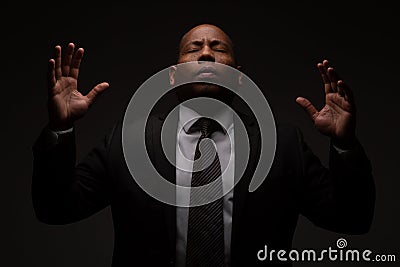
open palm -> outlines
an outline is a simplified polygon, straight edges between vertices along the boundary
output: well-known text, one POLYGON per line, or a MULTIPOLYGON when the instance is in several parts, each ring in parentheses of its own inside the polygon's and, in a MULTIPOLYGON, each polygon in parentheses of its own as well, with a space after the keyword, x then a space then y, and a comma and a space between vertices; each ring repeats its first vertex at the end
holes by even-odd
POLYGON ((317 66, 320 72, 324 84, 325 96, 325 105, 319 112, 310 101, 303 97, 299 97, 295 100, 300 104, 309 115, 314 123, 315 127, 323 134, 329 136, 339 144, 347 144, 353 141, 355 137, 355 123, 356 111, 353 94, 349 87, 339 77, 337 73, 326 59, 322 63, 318 63, 317 66))
POLYGON ((104 82, 97 85, 89 91, 88 95, 82 95, 78 90, 78 79, 80 66, 84 52, 83 48, 79 48, 75 53, 75 45, 70 42, 63 57, 60 45, 54 48, 54 58, 49 60, 48 81, 48 101, 49 123, 50 127, 55 130, 63 130, 71 127, 75 121, 82 117, 86 113, 98 94, 104 91, 109 85, 104 82))

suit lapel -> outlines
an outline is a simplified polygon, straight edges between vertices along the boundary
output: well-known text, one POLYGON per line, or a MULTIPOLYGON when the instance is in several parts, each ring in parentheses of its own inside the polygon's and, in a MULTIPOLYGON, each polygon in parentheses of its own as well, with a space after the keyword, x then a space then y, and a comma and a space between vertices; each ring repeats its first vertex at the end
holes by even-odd
POLYGON ((238 181, 234 188, 233 205, 231 250, 235 245, 237 241, 238 232, 241 226, 242 217, 247 197, 249 193, 248 191, 249 185, 257 163, 257 151, 260 146, 260 142, 258 126, 253 117, 243 113, 237 112, 239 116, 246 128, 247 132, 237 126, 238 124, 236 120, 240 118, 235 117, 235 131, 234 137, 235 141, 235 172, 234 176, 235 182, 238 181), (240 160, 240 156, 245 154, 243 153, 249 153, 249 157, 247 161, 241 162, 245 160, 240 160), (239 178, 239 169, 244 167, 245 169, 243 175, 239 178), (249 145, 250 151, 244 147, 248 145, 242 140, 249 139, 249 145), (243 164, 247 164, 247 166, 243 166, 243 164))
MULTIPOLYGON (((176 151, 175 149, 176 145, 177 123, 177 117, 174 110, 172 117, 172 123, 164 123, 167 115, 160 115, 154 116, 151 130, 152 150, 154 160, 157 169, 165 179, 174 184, 176 184, 176 167, 175 169, 176 151), (169 162, 163 151, 171 151, 170 158, 172 162, 169 162), (161 130, 165 132, 163 144, 161 142, 161 130), (164 145, 166 149, 162 149, 164 145)), ((165 204, 161 204, 165 217, 169 240, 169 247, 171 255, 175 256, 176 232, 176 206, 165 204)))

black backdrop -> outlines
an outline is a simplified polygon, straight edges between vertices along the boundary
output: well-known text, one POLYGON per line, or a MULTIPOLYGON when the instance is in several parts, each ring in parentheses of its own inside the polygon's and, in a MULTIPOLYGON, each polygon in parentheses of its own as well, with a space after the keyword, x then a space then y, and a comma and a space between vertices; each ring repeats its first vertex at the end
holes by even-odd
MULTIPOLYGON (((0 81, 2 94, 2 156, 1 193, 2 201, 0 266, 86 266, 110 266, 113 246, 113 231, 109 208, 81 222, 63 226, 44 225, 36 220, 32 207, 30 192, 32 164, 31 146, 46 122, 46 67, 53 47, 57 44, 65 46, 70 41, 87 49, 81 69, 79 84, 84 93, 98 82, 107 81, 112 85, 98 100, 87 115, 77 122, 78 160, 87 153, 101 138, 121 115, 134 90, 151 75, 175 62, 178 42, 182 34, 197 23, 214 23, 222 27, 233 39, 237 49, 237 55, 244 72, 263 89, 277 119, 296 124, 303 130, 306 140, 323 162, 327 163, 328 139, 317 132, 306 115, 294 101, 298 95, 306 96, 320 108, 324 98, 322 84, 315 64, 325 58, 329 59, 353 89, 358 107, 357 133, 372 162, 377 188, 376 212, 371 231, 363 236, 343 236, 317 228, 301 217, 293 242, 295 248, 321 248, 336 247, 335 242, 340 237, 346 238, 350 248, 368 249, 381 254, 398 254, 399 222, 399 187, 398 160, 399 146, 398 105, 399 93, 398 70, 398 31, 396 27, 396 9, 378 2, 350 7, 338 3, 290 4, 285 2, 282 6, 239 4, 213 4, 206 2, 195 4, 169 4, 138 7, 134 5, 108 4, 83 5, 76 2, 44 5, 15 2, 3 4, 1 17, 2 77, 0 81)), ((324 262, 329 266, 353 266, 348 262, 324 262)), ((311 263, 297 263, 296 266, 307 266, 311 263)), ((390 263, 380 263, 384 267, 390 263)))

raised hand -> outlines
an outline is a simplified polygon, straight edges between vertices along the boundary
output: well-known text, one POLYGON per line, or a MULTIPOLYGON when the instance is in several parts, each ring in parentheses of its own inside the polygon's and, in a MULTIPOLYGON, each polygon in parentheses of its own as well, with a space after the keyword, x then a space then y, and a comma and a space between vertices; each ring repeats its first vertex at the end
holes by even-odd
POLYGON ((323 134, 331 137, 335 145, 341 148, 348 148, 354 145, 355 139, 356 109, 353 94, 347 84, 341 79, 336 71, 326 59, 322 63, 318 63, 317 66, 320 72, 324 84, 325 96, 325 105, 319 112, 309 100, 303 97, 298 97, 296 101, 308 114, 311 118, 316 128, 323 134))
POLYGON ((110 86, 105 82, 100 83, 91 89, 87 95, 82 95, 78 90, 78 79, 80 66, 84 53, 84 49, 80 48, 75 51, 75 46, 73 43, 69 43, 64 54, 62 54, 62 50, 60 46, 55 46, 53 56, 49 61, 48 72, 48 103, 49 125, 50 129, 55 130, 64 130, 72 127, 74 122, 83 116, 88 110, 93 103, 97 96, 110 86))

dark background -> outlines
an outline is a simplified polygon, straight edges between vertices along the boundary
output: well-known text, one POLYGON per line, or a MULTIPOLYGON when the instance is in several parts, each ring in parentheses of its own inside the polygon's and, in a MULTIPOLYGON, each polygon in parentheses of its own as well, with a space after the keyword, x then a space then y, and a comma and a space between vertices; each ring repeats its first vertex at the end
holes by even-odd
MULTIPOLYGON (((80 222, 63 226, 50 226, 38 222, 33 212, 30 193, 32 162, 31 146, 47 120, 46 105, 46 69, 53 47, 58 44, 64 47, 71 41, 87 50, 81 68, 79 86, 84 94, 98 82, 107 81, 112 85, 98 100, 87 115, 77 122, 78 159, 82 158, 103 136, 123 113, 126 105, 136 88, 155 72, 175 63, 178 42, 183 33, 198 23, 214 23, 222 27, 232 38, 236 46, 238 58, 244 72, 264 91, 277 120, 297 124, 303 131, 306 139, 313 150, 326 165, 328 152, 328 139, 317 132, 307 116, 294 101, 299 94, 308 97, 318 108, 322 107, 324 97, 322 83, 315 64, 326 58, 330 60, 354 92, 358 109, 357 134, 372 162, 377 188, 376 212, 371 232, 360 236, 344 236, 317 228, 301 217, 293 242, 294 248, 335 248, 338 237, 346 237, 349 247, 362 250, 369 249, 375 253, 400 255, 398 248, 399 228, 399 176, 398 172, 399 98, 398 59, 394 58, 398 51, 397 8, 378 2, 350 7, 341 3, 328 1, 294 5, 284 2, 281 6, 241 4, 214 4, 204 1, 193 4, 169 4, 138 7, 133 2, 129 5, 107 4, 84 5, 77 2, 44 5, 15 2, 3 4, 1 20, 2 74, 1 82, 2 112, 2 156, 1 193, 2 201, 0 266, 75 266, 110 266, 113 246, 113 228, 109 208, 80 222)), ((324 262, 326 266, 351 266, 355 264, 343 262, 324 262)), ((386 266, 390 263, 375 263, 368 266, 386 266)), ((307 266, 311 263, 299 263, 295 266, 307 266)))

